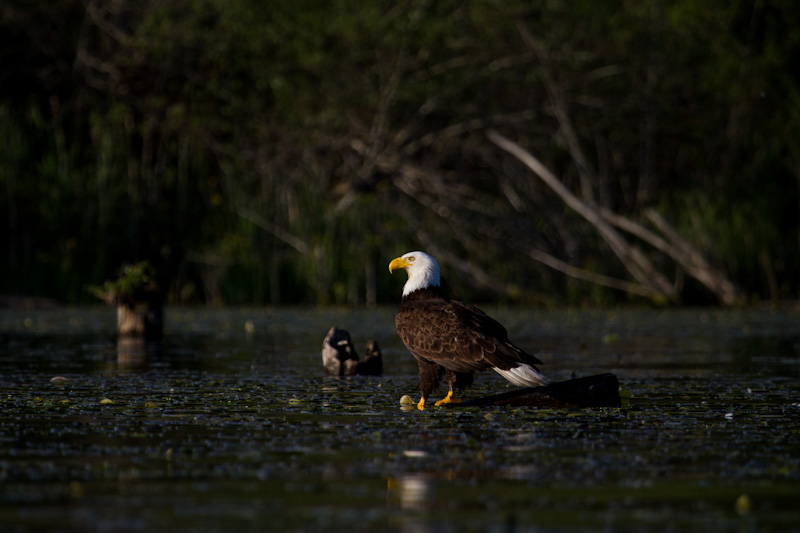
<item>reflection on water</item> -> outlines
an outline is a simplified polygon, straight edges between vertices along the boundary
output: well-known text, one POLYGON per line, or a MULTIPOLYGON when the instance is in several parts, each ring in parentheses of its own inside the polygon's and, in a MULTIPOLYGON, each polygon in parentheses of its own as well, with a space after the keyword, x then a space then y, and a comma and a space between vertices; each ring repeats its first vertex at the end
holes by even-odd
POLYGON ((120 369, 134 370, 147 368, 152 361, 158 361, 161 359, 162 345, 162 341, 149 341, 143 338, 129 337, 119 337, 117 341, 117 364, 120 369))
MULTIPOLYGON (((0 311, 0 384, 4 398, 0 422, 0 522, 16 531, 60 530, 64 531, 393 530, 410 531, 660 529, 792 530, 800 520, 796 504, 800 482, 800 317, 795 313, 743 311, 553 311, 498 309, 490 312, 507 325, 512 338, 544 361, 543 369, 554 381, 609 371, 619 376, 626 402, 622 409, 567 410, 488 408, 405 410, 398 400, 405 394, 418 399, 416 365, 394 334, 393 310, 297 309, 167 310, 164 341, 156 344, 116 338, 113 309, 71 309, 23 314, 0 311), (333 325, 348 330, 357 346, 374 337, 384 349, 384 376, 323 377, 319 348, 327 330, 333 325)), ((468 394, 475 397, 513 388, 495 373, 483 373, 468 394)))
POLYGON ((430 478, 421 474, 415 474, 394 478, 389 478, 387 482, 387 499, 391 505, 394 505, 404 510, 413 510, 418 511, 425 510, 429 501, 432 490, 430 478))

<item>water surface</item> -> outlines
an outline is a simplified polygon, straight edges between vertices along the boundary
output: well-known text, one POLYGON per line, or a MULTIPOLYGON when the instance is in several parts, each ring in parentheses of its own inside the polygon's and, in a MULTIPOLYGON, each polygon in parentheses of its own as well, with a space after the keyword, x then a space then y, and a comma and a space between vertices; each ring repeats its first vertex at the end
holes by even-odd
MULTIPOLYGON (((800 314, 787 312, 690 310, 560 311, 485 309, 506 324, 513 340, 544 361, 542 369, 553 381, 611 371, 620 379, 624 404, 621 409, 432 408, 423 412, 400 405, 404 393, 418 400, 416 366, 393 331, 393 310, 299 309, 167 310, 165 339, 159 346, 117 342, 113 310, 102 308, 0 313, 0 522, 10 531, 402 531, 795 530, 800 522, 800 314), (323 378, 319 348, 331 325, 349 330, 360 353, 370 337, 384 348, 384 377, 323 378)), ((512 386, 493 373, 481 373, 467 396, 476 397, 511 390, 512 386)))

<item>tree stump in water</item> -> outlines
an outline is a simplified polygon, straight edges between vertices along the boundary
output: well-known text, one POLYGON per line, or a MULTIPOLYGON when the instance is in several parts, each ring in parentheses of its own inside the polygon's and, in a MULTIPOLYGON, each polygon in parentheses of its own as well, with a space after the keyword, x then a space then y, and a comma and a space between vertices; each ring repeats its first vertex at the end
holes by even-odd
POLYGON ((89 287, 89 290, 99 298, 117 307, 118 333, 119 337, 142 338, 149 340, 161 340, 163 332, 163 305, 164 299, 155 278, 153 267, 146 260, 132 265, 127 265, 122 268, 120 276, 115 281, 107 280, 102 287, 89 287))
POLYGON ((322 349, 322 356, 323 368, 326 374, 337 376, 346 376, 359 374, 364 375, 374 375, 378 376, 382 374, 382 358, 379 346, 374 340, 370 340, 367 345, 366 361, 361 362, 352 343, 349 333, 333 326, 324 339, 322 349))
POLYGON ((545 386, 528 388, 447 405, 451 407, 491 406, 538 407, 563 408, 574 407, 621 407, 621 402, 618 379, 612 374, 599 374, 555 383, 545 386))
POLYGON ((117 311, 118 333, 120 337, 140 337, 150 340, 157 340, 162 338, 163 332, 163 306, 160 293, 147 293, 140 295, 139 299, 135 301, 131 298, 120 298, 117 303, 117 311))

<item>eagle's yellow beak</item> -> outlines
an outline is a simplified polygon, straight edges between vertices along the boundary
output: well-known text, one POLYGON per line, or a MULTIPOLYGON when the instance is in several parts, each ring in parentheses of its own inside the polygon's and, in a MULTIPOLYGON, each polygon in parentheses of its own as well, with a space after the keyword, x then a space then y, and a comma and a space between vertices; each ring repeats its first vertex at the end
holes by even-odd
POLYGON ((392 273, 395 269, 405 268, 411 264, 401 257, 397 257, 390 262, 389 267, 389 272, 392 273))

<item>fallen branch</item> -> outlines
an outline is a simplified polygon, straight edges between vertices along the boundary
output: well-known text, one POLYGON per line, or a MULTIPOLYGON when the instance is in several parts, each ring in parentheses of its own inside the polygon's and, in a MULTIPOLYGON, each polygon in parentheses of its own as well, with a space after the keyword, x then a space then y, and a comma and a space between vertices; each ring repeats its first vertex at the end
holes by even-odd
POLYGON ((729 280, 724 272, 707 261, 703 254, 682 237, 655 209, 649 208, 644 211, 644 216, 662 233, 665 238, 626 218, 604 209, 600 210, 604 218, 614 225, 643 240, 670 257, 688 274, 702 283, 725 305, 735 305, 742 300, 743 296, 739 288, 729 280))
POLYGON ((245 208, 240 208, 238 211, 239 216, 246 219, 260 227, 299 252, 304 253, 309 250, 309 246, 304 242, 276 224, 266 219, 260 215, 245 208))
POLYGON ((661 273, 657 271, 650 261, 639 248, 627 242, 601 215, 598 210, 578 198, 548 169, 536 158, 517 144, 504 137, 495 131, 489 131, 487 135, 490 141, 515 157, 528 167, 570 207, 592 224, 632 275, 647 291, 664 299, 674 302, 678 302, 678 295, 675 291, 673 286, 661 273))
POLYGON ((539 250, 533 249, 528 251, 528 255, 535 260, 567 275, 574 278, 579 279, 600 285, 651 298, 657 296, 657 293, 644 286, 575 267, 569 264, 539 250))
POLYGON ((641 250, 626 241, 612 226, 619 228, 649 244, 672 259, 688 274, 703 284, 725 305, 735 305, 742 301, 743 296, 739 288, 729 280, 724 272, 710 263, 701 252, 684 239, 657 211, 651 208, 644 211, 644 215, 662 235, 657 234, 633 221, 603 208, 598 208, 580 200, 551 172, 531 154, 518 145, 493 130, 488 135, 489 140, 518 159, 529 168, 573 209, 591 223, 641 285, 629 283, 579 269, 537 250, 529 251, 532 258, 570 276, 649 297, 662 297, 676 303, 679 299, 679 285, 673 285, 654 267, 641 250))
POLYGON ((667 252, 673 259, 685 269, 687 273, 699 281, 715 294, 724 305, 735 305, 743 300, 743 296, 739 288, 729 280, 723 271, 711 265, 700 252, 678 234, 666 220, 654 208, 644 210, 644 216, 670 240, 670 246, 667 252))

